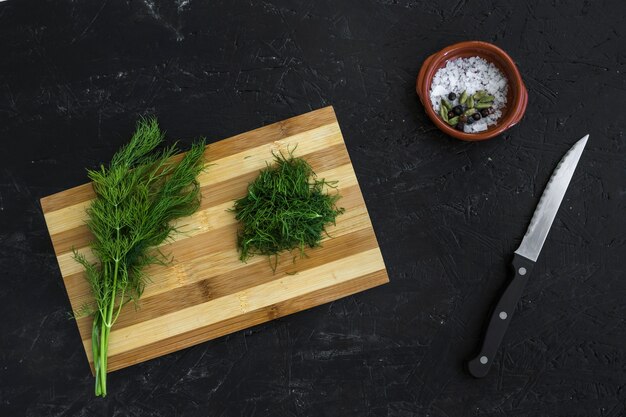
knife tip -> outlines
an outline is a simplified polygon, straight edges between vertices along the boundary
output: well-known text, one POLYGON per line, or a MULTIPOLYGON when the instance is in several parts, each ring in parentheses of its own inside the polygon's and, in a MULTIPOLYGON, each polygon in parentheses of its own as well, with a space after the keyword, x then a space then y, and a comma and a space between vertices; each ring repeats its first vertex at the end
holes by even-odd
POLYGON ((576 145, 581 144, 583 148, 584 148, 588 140, 589 136, 589 134, 584 135, 579 141, 577 141, 576 145))

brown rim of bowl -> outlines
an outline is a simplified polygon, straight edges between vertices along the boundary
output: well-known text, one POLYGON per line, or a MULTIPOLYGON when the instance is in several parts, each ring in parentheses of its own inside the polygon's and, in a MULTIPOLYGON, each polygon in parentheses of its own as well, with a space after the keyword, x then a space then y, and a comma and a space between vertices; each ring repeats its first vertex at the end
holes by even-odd
POLYGON ((428 116, 441 131, 455 138, 467 141, 477 141, 489 139, 499 135, 518 123, 525 113, 528 97, 527 91, 518 69, 511 57, 500 48, 490 43, 479 41, 467 41, 451 45, 426 58, 418 74, 416 85, 416 90, 422 104, 428 116), (490 55, 496 55, 501 61, 498 66, 504 66, 503 70, 509 81, 509 87, 512 91, 513 101, 503 119, 499 120, 495 126, 486 131, 477 133, 465 133, 457 130, 448 125, 434 112, 430 100, 430 88, 435 72, 447 61, 468 53, 472 56, 480 56, 492 62, 490 55), (485 50, 489 54, 484 54, 485 50))

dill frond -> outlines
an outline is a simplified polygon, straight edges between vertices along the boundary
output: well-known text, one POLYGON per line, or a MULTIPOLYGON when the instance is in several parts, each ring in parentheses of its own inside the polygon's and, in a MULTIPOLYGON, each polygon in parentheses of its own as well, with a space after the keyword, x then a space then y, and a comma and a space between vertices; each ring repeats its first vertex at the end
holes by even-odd
POLYGON ((95 300, 95 310, 92 332, 92 339, 96 377, 95 393, 99 396, 106 396, 106 362, 109 333, 124 304, 130 301, 136 302, 144 291, 147 278, 142 271, 147 265, 167 262, 166 258, 156 247, 165 241, 174 231, 171 221, 194 213, 200 205, 200 189, 196 178, 204 168, 204 140, 196 142, 177 164, 169 159, 177 152, 175 145, 160 151, 156 150, 165 137, 155 118, 141 119, 130 141, 115 154, 108 166, 102 165, 97 169, 87 171, 97 197, 87 210, 88 218, 87 224, 94 237, 89 247, 99 260, 92 265, 81 253, 74 252, 74 259, 83 266, 95 300))

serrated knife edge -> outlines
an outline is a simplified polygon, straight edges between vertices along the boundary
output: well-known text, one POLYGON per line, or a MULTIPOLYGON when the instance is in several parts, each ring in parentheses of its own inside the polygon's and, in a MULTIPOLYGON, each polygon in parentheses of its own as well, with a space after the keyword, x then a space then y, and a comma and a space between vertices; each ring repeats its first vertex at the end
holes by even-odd
POLYGON ((533 215, 525 235, 519 247, 515 252, 516 253, 529 259, 534 262, 536 262, 560 206, 589 137, 588 134, 575 143, 559 162, 545 188, 533 215))

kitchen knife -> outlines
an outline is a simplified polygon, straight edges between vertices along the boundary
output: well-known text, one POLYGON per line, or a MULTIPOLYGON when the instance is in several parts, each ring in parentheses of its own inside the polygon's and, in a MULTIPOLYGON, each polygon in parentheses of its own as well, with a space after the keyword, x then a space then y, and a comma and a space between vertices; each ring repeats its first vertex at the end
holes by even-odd
POLYGON ((539 201, 525 235, 519 247, 515 252, 512 263, 514 271, 514 276, 499 300, 491 315, 480 352, 476 357, 468 362, 468 369, 471 375, 478 378, 484 377, 488 372, 501 342, 511 320, 517 303, 520 298, 547 236, 588 139, 588 134, 574 144, 561 160, 555 169, 539 201))

